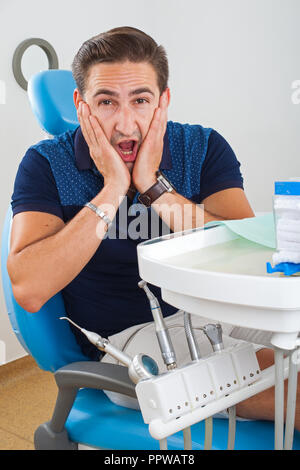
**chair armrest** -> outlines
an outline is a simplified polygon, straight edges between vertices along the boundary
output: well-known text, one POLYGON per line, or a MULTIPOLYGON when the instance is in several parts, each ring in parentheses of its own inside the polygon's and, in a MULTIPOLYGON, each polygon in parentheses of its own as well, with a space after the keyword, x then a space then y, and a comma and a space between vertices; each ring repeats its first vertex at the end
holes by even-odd
POLYGON ((56 371, 55 378, 59 389, 55 407, 51 421, 43 424, 38 427, 34 435, 35 448, 38 450, 73 450, 77 448, 77 444, 70 441, 65 426, 66 421, 74 403, 77 393, 80 388, 92 388, 108 390, 124 394, 136 398, 135 387, 128 375, 128 369, 123 366, 112 364, 88 361, 72 363, 62 367, 56 371))
POLYGON ((59 388, 76 388, 77 390, 84 387, 102 389, 116 392, 136 398, 135 385, 128 376, 128 369, 123 366, 112 364, 88 361, 86 362, 77 362, 66 365, 56 371, 55 376, 56 382, 59 388))

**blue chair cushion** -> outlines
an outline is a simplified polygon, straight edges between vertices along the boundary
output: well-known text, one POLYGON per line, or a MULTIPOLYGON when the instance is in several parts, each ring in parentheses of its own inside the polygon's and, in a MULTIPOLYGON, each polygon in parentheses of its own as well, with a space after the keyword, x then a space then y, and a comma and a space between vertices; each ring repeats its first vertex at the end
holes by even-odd
POLYGON ((48 133, 55 136, 78 127, 77 112, 73 100, 73 92, 76 87, 76 84, 73 78, 72 72, 68 70, 46 70, 32 76, 28 83, 28 96, 32 110, 40 126, 48 133))
MULTIPOLYGON (((113 404, 101 390, 87 389, 80 389, 78 393, 73 407, 68 418, 66 426, 71 441, 102 449, 123 450, 159 450, 159 442, 151 437, 148 430, 148 426, 144 423, 140 412, 113 404)), ((274 450, 274 423, 266 421, 237 421, 235 450, 274 450)), ((213 450, 223 450, 227 449, 228 429, 228 420, 215 418, 213 422, 213 450)), ((205 425, 203 421, 192 426, 192 431, 193 450, 201 450, 204 446, 204 435, 205 425)), ((168 450, 183 449, 183 435, 181 431, 168 438, 168 450)), ((300 433, 295 430, 294 449, 300 450, 300 433)))

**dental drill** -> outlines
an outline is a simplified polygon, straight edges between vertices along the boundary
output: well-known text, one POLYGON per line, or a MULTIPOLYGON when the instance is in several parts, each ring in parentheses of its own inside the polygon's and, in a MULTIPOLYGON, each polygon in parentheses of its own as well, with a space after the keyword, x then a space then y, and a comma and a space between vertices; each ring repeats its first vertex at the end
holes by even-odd
POLYGON ((159 302, 152 292, 150 290, 144 280, 141 280, 137 285, 144 290, 149 300, 152 313, 154 321, 156 334, 163 359, 166 366, 169 371, 177 367, 175 351, 170 337, 168 329, 164 321, 159 302))
POLYGON ((191 318, 191 314, 184 312, 184 327, 190 354, 192 361, 196 361, 200 359, 201 357, 200 351, 193 331, 191 318))
POLYGON ((111 355, 121 363, 129 368, 128 369, 129 376, 136 385, 141 380, 150 378, 158 374, 158 367, 155 361, 150 356, 140 353, 133 357, 133 358, 128 355, 114 346, 106 339, 94 332, 89 331, 77 325, 77 324, 67 317, 60 317, 60 320, 66 320, 82 332, 92 344, 93 344, 100 350, 111 355))
MULTIPOLYGON (((220 324, 208 324, 201 328, 210 342, 214 352, 219 354, 224 348, 223 340, 222 335, 222 328, 220 324)), ((237 407, 233 406, 228 409, 228 442, 227 449, 232 450, 234 449, 236 429, 236 408, 237 407)))

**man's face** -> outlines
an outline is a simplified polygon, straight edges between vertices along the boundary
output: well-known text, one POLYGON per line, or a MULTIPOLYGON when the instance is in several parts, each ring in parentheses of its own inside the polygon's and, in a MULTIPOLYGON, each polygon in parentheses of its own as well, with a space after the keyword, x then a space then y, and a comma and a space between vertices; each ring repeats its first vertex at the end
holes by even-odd
POLYGON ((92 114, 97 117, 104 132, 111 145, 115 148, 128 167, 132 169, 138 150, 148 131, 155 109, 158 105, 160 93, 158 88, 156 72, 150 64, 145 62, 135 63, 127 61, 123 63, 100 63, 91 67, 87 78, 84 100, 89 106, 92 114))

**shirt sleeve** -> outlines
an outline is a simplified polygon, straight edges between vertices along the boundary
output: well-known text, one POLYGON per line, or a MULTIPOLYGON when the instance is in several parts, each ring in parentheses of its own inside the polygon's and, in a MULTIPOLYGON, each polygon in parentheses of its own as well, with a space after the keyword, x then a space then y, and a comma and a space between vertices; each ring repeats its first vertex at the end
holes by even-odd
POLYGON ((201 202, 207 197, 219 191, 235 187, 243 189, 243 178, 240 169, 240 164, 228 142, 216 131, 212 130, 209 137, 207 153, 202 168, 200 180, 200 200, 201 202))
POLYGON ((30 211, 46 212, 57 216, 63 219, 63 213, 55 180, 49 163, 47 159, 39 154, 35 149, 30 148, 26 153, 19 166, 15 180, 11 203, 13 216, 21 212, 30 211))

